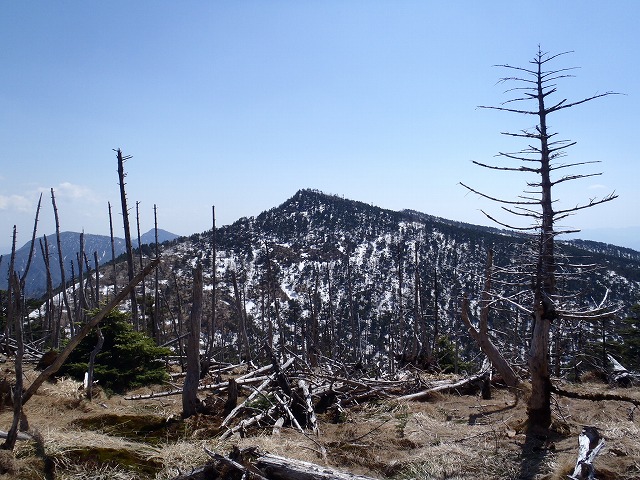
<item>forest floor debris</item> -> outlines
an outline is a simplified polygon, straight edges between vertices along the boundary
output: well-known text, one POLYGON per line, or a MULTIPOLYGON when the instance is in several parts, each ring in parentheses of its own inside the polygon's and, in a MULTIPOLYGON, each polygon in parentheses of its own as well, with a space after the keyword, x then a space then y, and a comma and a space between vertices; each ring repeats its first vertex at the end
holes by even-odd
MULTIPOLYGON (((92 403, 84 398, 80 383, 66 378, 44 384, 24 408, 34 439, 17 442, 14 456, 0 451, 0 467, 5 473, 0 478, 39 479, 111 478, 116 479, 158 479, 188 478, 196 469, 216 462, 205 450, 232 459, 234 452, 253 451, 323 466, 332 470, 379 479, 561 479, 573 472, 578 451, 578 435, 586 424, 597 428, 607 444, 594 462, 601 478, 640 479, 640 414, 632 403, 611 400, 596 401, 554 396, 554 425, 546 435, 525 435, 526 402, 507 389, 493 389, 492 399, 483 399, 478 392, 468 391, 435 391, 416 401, 398 401, 396 397, 425 390, 429 387, 458 381, 462 378, 405 371, 399 379, 378 379, 353 375, 344 382, 337 381, 338 375, 329 381, 337 398, 325 408, 317 409, 325 379, 292 367, 286 372, 294 386, 304 373, 316 410, 318 434, 309 429, 302 433, 286 420, 276 424, 282 413, 277 404, 269 421, 257 422, 222 438, 224 433, 276 403, 267 388, 223 427, 226 393, 220 388, 199 393, 210 412, 182 420, 179 395, 131 400, 119 395, 108 396, 98 388, 92 403)), ((591 382, 579 384, 563 384, 563 388, 574 392, 618 394, 640 399, 640 389, 611 388, 603 383, 591 382)), ((244 365, 226 373, 221 382, 208 378, 202 381, 214 385, 250 373, 244 365)), ((0 428, 7 428, 12 417, 10 406, 0 412, 0 428)), ((239 405, 259 384, 245 383, 254 387, 240 388, 239 405)), ((128 395, 146 395, 152 390, 143 387, 128 395)), ((37 374, 27 367, 25 373, 27 383, 37 374)), ((264 370, 255 377, 272 373, 264 370)), ((10 368, 3 372, 10 379, 10 368)))

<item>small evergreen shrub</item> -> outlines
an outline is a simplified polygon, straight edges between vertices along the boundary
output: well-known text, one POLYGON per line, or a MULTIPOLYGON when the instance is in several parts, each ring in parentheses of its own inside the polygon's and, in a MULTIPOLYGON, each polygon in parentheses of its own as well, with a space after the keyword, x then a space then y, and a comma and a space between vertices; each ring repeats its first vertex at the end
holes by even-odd
MULTIPOLYGON (((152 339, 142 332, 136 332, 130 323, 128 314, 114 310, 99 323, 105 343, 96 358, 94 368, 94 381, 98 381, 99 385, 108 390, 119 393, 141 386, 160 383, 169 378, 161 358, 172 353, 170 349, 156 346, 152 339)), ((98 341, 97 331, 93 330, 74 350, 59 371, 58 376, 69 376, 82 381, 88 368, 88 364, 91 352, 95 347, 98 341)))

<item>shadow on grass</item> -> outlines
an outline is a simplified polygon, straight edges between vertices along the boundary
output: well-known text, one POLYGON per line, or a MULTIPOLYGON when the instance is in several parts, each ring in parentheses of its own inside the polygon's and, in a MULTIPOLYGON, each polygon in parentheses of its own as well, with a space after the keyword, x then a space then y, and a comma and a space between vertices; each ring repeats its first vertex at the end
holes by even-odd
POLYGON ((525 442, 522 447, 522 451, 520 455, 520 470, 517 478, 520 480, 531 480, 538 477, 544 473, 550 473, 544 471, 549 456, 553 456, 557 453, 555 444, 566 438, 568 432, 564 432, 561 428, 556 430, 553 426, 550 429, 529 431, 526 435, 525 442))

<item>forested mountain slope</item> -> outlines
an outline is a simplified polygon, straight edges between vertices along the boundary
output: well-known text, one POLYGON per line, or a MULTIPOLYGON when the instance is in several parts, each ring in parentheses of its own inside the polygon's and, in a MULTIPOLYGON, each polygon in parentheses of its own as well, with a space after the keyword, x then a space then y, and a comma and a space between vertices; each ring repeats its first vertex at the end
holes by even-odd
MULTIPOLYGON (((498 287, 500 297, 513 299, 496 305, 490 320, 500 341, 513 347, 514 361, 522 360, 531 319, 515 295, 527 295, 527 246, 535 239, 507 231, 458 223, 411 211, 396 212, 312 190, 301 190, 281 205, 252 218, 243 218, 231 225, 217 229, 215 237, 216 315, 214 329, 217 341, 244 356, 258 353, 265 339, 290 346, 305 354, 312 352, 356 360, 387 362, 391 352, 425 356, 460 349, 470 360, 476 351, 459 319, 461 296, 467 292, 475 309, 483 282, 487 250, 493 249, 498 269, 518 270, 517 282, 504 280, 498 287)), ((576 305, 589 309, 605 297, 617 308, 622 319, 640 293, 640 254, 632 250, 590 242, 560 243, 560 253, 568 257, 559 264, 561 269, 577 264, 578 278, 572 273, 561 277, 561 288, 576 305)), ((178 308, 185 315, 192 267, 200 260, 204 268, 206 290, 213 290, 214 236, 210 230, 173 243, 163 250, 163 296, 166 312, 175 318, 178 308)), ((602 326, 574 319, 554 336, 566 358, 597 339, 602 326), (573 332, 583 332, 578 340, 573 332)), ((612 339, 616 338, 615 321, 607 325, 612 339)), ((213 318, 209 301, 207 318, 213 318)))

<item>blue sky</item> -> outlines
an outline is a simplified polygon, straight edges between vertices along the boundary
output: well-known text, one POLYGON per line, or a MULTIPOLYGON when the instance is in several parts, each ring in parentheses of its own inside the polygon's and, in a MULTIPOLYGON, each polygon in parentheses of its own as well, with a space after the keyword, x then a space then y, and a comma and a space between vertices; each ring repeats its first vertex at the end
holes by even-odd
MULTIPOLYGON (((0 252, 8 252, 13 224, 17 225, 19 246, 29 241, 38 194, 45 191, 39 234, 54 232, 49 189, 55 189, 62 230, 108 234, 107 201, 120 211, 114 148, 134 157, 126 163, 129 205, 140 202, 142 231, 153 228, 153 205, 157 203, 159 227, 183 235, 210 229, 212 204, 216 206, 218 226, 278 205, 302 188, 312 188, 392 209, 408 208, 460 221, 488 225, 479 208, 500 216, 498 207, 468 193, 457 184, 462 181, 495 196, 518 196, 528 179, 516 174, 486 171, 471 164, 471 160, 492 163, 497 152, 516 147, 499 132, 533 127, 534 119, 475 108, 479 105, 497 105, 509 97, 497 80, 504 72, 493 64, 527 65, 540 46, 549 52, 575 51, 552 65, 560 68, 578 66, 574 78, 561 81, 556 99, 576 100, 609 90, 623 93, 563 111, 549 121, 559 136, 579 142, 568 152, 570 161, 603 161, 597 166, 576 173, 603 172, 602 176, 564 184, 555 195, 567 206, 615 191, 621 198, 573 217, 565 225, 586 229, 640 226, 638 215, 637 113, 640 109, 638 87, 640 38, 637 25, 640 3, 630 0, 607 3, 592 1, 489 2, 367 1, 218 1, 0 2, 0 252)), ((122 235, 120 216, 115 216, 116 235, 122 235)))

